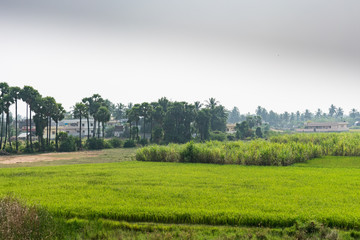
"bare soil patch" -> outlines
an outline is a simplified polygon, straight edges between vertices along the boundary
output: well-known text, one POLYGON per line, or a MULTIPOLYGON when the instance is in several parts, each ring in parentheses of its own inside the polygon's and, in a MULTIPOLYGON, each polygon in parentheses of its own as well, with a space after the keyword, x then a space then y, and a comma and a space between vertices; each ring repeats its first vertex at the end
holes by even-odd
POLYGON ((101 151, 82 151, 84 152, 66 153, 46 153, 42 154, 26 155, 21 155, 1 156, 0 159, 0 164, 7 164, 26 163, 36 162, 47 161, 68 160, 78 159, 86 157, 95 157, 101 154, 101 151))

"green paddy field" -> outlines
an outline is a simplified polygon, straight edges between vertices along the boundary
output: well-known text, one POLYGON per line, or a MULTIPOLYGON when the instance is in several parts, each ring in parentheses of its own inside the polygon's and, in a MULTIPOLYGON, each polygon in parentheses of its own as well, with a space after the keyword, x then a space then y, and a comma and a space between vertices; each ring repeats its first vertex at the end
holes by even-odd
POLYGON ((61 219, 78 233, 69 233, 69 238, 86 239, 96 232, 103 232, 99 239, 160 239, 164 238, 195 239, 267 239, 297 238, 296 231, 302 223, 314 221, 332 229, 337 229, 339 238, 351 239, 359 236, 360 224, 360 157, 324 157, 285 167, 224 165, 187 163, 140 162, 134 160, 129 150, 120 149, 116 150, 106 150, 91 160, 81 159, 81 165, 72 160, 68 165, 66 161, 37 163, 32 167, 5 167, 0 164, 0 196, 11 195, 24 200, 28 203, 43 206, 55 217, 61 219), (82 230, 86 227, 92 226, 92 230, 82 230), (126 158, 120 160, 123 153, 126 158))

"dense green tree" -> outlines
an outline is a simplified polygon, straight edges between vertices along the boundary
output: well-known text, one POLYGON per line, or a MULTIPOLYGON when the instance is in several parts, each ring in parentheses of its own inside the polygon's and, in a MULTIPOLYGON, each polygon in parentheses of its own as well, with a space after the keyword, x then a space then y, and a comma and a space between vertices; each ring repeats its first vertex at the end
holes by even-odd
POLYGON ((332 117, 336 114, 336 107, 332 104, 329 109, 329 116, 332 117))
POLYGON ((336 117, 339 118, 343 118, 344 112, 342 108, 340 106, 338 109, 337 107, 336 113, 336 117))
POLYGON ((236 130, 236 137, 239 139, 244 139, 248 137, 252 137, 253 135, 252 131, 249 125, 249 123, 248 121, 244 121, 240 123, 237 123, 235 128, 236 130))
POLYGON ((126 113, 125 110, 125 105, 121 103, 117 103, 119 104, 116 104, 114 110, 113 115, 116 120, 120 120, 124 118, 125 118, 126 113))
POLYGON ((228 123, 232 123, 232 124, 240 122, 241 120, 239 109, 236 107, 234 107, 230 113, 229 115, 228 122, 228 123))
POLYGON ((146 124, 147 120, 150 120, 152 116, 153 111, 153 107, 149 103, 145 102, 140 105, 140 113, 143 118, 143 139, 145 139, 146 129, 146 124))
POLYGON ((184 102, 175 102, 170 104, 167 111, 165 112, 163 130, 164 128, 164 139, 166 142, 185 143, 191 139, 191 127, 190 123, 195 120, 195 107, 184 102))
POLYGON ((208 140, 210 136, 210 123, 211 117, 210 110, 208 109, 201 109, 200 112, 199 110, 195 119, 196 127, 200 136, 200 139, 203 141, 208 140))
POLYGON ((322 117, 322 113, 323 114, 321 109, 320 108, 316 111, 315 118, 320 119, 322 117))
POLYGON ((351 110, 349 114, 350 117, 354 119, 359 115, 359 112, 354 108, 352 109, 351 110))

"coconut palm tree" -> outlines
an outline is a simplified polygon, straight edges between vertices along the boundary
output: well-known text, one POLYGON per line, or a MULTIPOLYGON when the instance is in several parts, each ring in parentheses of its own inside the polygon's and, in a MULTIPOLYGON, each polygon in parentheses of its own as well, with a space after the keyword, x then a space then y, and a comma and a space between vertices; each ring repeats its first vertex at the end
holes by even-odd
POLYGON ((55 114, 53 116, 53 120, 55 121, 56 125, 56 138, 55 136, 56 142, 56 150, 58 150, 58 122, 64 119, 66 111, 65 110, 62 106, 62 104, 58 103, 57 102, 57 106, 55 114))
POLYGON ((11 87, 10 91, 15 101, 15 135, 16 147, 16 151, 18 151, 18 123, 17 104, 17 100, 21 98, 21 88, 17 87, 11 87))
POLYGON ((105 123, 109 121, 111 116, 111 114, 109 110, 106 106, 101 106, 96 114, 98 121, 102 123, 102 129, 103 139, 105 136, 105 123))
POLYGON ((11 96, 10 91, 7 92, 7 93, 3 95, 2 99, 3 101, 4 111, 6 115, 5 135, 5 142, 4 140, 3 150, 5 150, 7 139, 8 139, 10 147, 11 147, 10 132, 10 117, 9 119, 10 107, 13 102, 14 104, 14 99, 12 95, 11 96))
POLYGON ((44 112, 47 118, 47 141, 46 143, 48 147, 50 143, 51 133, 51 118, 56 114, 57 108, 57 104, 54 98, 52 97, 44 97, 43 100, 44 112))
POLYGON ((0 92, 1 90, 0 97, 0 104, 1 122, 1 129, 0 146, 0 150, 2 147, 3 137, 3 133, 4 127, 3 129, 4 119, 4 108, 5 110, 3 98, 5 94, 7 94, 9 91, 9 85, 5 82, 1 82, 0 85, 0 92))
MULTIPOLYGON (((37 90, 30 86, 24 86, 24 87, 21 92, 21 99, 25 102, 27 103, 27 107, 29 108, 29 114, 30 128, 30 132, 29 136, 30 140, 30 147, 31 151, 33 151, 32 136, 32 117, 31 113, 32 109, 36 103, 36 99, 39 98, 40 100, 41 96, 37 90)), ((27 128, 28 130, 28 125, 27 128)))
POLYGON ((79 118, 80 122, 80 128, 79 135, 80 143, 80 147, 81 149, 82 139, 81 141, 82 137, 81 135, 82 131, 82 117, 87 115, 88 111, 88 110, 87 106, 83 103, 82 102, 80 103, 76 103, 74 107, 72 108, 74 109, 73 112, 74 118, 79 118))

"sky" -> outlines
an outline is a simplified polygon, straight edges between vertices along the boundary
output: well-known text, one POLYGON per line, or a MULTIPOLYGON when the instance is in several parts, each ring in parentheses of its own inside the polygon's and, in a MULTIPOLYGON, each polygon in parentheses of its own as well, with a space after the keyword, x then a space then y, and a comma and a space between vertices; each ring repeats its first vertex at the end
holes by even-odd
POLYGON ((31 85, 44 96, 52 96, 68 110, 83 98, 97 93, 115 103, 136 103, 156 101, 163 96, 173 101, 204 102, 213 97, 230 110, 236 105, 242 114, 253 113, 258 105, 280 113, 308 109, 313 112, 319 108, 326 112, 331 104, 344 109, 346 114, 353 108, 360 110, 359 92, 360 86, 360 1, 356 0, 191 0, 176 1, 172 0, 61 0, 0 0, 0 81, 13 86, 31 85))

